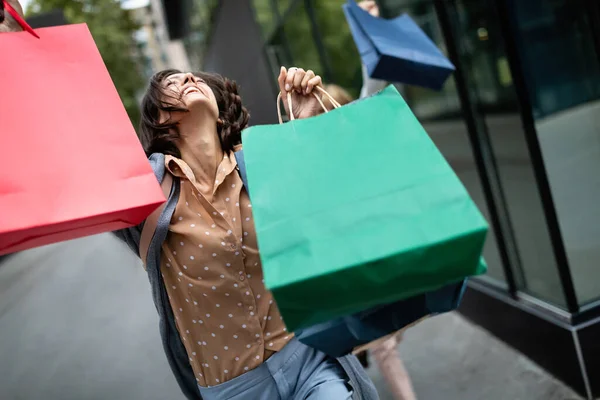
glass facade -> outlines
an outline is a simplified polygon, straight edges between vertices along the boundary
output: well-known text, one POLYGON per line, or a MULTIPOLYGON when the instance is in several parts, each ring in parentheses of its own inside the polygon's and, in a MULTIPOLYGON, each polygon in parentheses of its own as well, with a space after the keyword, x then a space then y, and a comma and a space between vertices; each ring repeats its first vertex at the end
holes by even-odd
POLYGON ((579 304, 584 304, 600 298, 600 221, 600 214, 596 211, 600 200, 600 179, 597 172, 600 167, 600 60, 592 39, 595 35, 589 15, 594 13, 586 5, 593 7, 593 3, 579 0, 557 0, 551 1, 531 0, 526 2, 512 1, 518 47, 535 120, 535 125, 554 202, 579 304))
MULTIPOLYGON (((453 76, 439 92, 417 87, 398 85, 415 114, 462 181, 488 220, 503 222, 492 228, 484 252, 490 272, 482 281, 517 296, 523 293, 574 313, 566 276, 571 275, 579 306, 600 299, 600 214, 595 210, 600 202, 600 179, 596 173, 600 166, 600 62, 598 25, 591 22, 592 8, 600 5, 584 0, 380 0, 381 16, 389 18, 406 12, 415 20, 444 53, 452 54, 463 79, 463 91, 453 76), (556 229, 549 219, 548 205, 556 211, 568 262, 557 262, 556 229), (518 64, 507 46, 507 31, 517 46, 518 64), (532 117, 537 142, 530 140, 526 116, 532 117), (510 14, 509 21, 501 22, 498 13, 500 3, 510 14), (525 77, 526 87, 516 86, 515 73, 525 77), (544 158, 541 167, 535 161, 536 145, 544 158), (544 197, 544 184, 548 184, 552 199, 544 197), (522 88, 531 102, 522 102, 522 88)), ((253 0, 254 12, 262 31, 269 63, 274 75, 281 65, 294 65, 313 70, 329 82, 338 84, 357 97, 362 84, 360 60, 341 7, 345 0, 318 1, 314 0, 253 0)))
POLYGON ((458 39, 456 44, 476 108, 476 118, 480 119, 488 136, 506 209, 506 216, 512 228, 511 233, 519 260, 511 266, 519 289, 562 307, 566 305, 541 200, 529 151, 519 112, 518 101, 497 17, 491 0, 455 0, 447 3, 454 30, 454 36, 458 39))

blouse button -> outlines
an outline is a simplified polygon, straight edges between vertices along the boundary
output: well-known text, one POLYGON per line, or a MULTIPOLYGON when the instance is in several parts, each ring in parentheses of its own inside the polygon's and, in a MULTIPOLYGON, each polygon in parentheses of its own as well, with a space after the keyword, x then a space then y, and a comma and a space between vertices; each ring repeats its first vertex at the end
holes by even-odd
POLYGON ((245 279, 243 275, 240 275, 239 277, 240 281, 244 281, 244 279, 245 279))

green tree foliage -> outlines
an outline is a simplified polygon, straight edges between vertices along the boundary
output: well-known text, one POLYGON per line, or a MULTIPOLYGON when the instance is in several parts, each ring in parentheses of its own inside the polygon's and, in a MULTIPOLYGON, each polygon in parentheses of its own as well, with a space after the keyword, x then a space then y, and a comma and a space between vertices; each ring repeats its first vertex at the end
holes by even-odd
POLYGON ((349 90, 356 97, 362 84, 361 71, 361 64, 359 55, 343 11, 342 6, 347 0, 330 0, 326 1, 310 0, 315 10, 315 15, 317 22, 318 30, 321 36, 329 64, 332 71, 335 82, 349 90))
POLYGON ((137 127, 140 115, 136 94, 144 84, 139 68, 133 34, 138 28, 128 12, 122 9, 119 0, 33 0, 26 11, 28 15, 40 14, 58 9, 63 11, 69 23, 87 23, 124 105, 133 124, 137 127))
POLYGON ((281 61, 291 65, 313 70, 317 73, 324 75, 329 72, 330 83, 336 83, 349 90, 352 95, 357 96, 361 85, 360 59, 349 28, 343 12, 342 6, 347 0, 298 0, 294 1, 286 0, 252 0, 257 20, 262 29, 267 45, 276 46, 282 50, 281 61), (277 27, 277 11, 283 19, 282 25, 277 27), (319 49, 315 40, 315 36, 320 37, 323 47, 319 49), (311 8, 313 12, 315 24, 312 23, 309 14, 311 8))
POLYGON ((290 64, 294 66, 313 70, 316 74, 325 75, 325 70, 322 55, 319 51, 315 41, 313 33, 314 26, 311 24, 307 9, 304 2, 300 2, 287 17, 280 32, 280 38, 291 54, 292 60, 290 64))

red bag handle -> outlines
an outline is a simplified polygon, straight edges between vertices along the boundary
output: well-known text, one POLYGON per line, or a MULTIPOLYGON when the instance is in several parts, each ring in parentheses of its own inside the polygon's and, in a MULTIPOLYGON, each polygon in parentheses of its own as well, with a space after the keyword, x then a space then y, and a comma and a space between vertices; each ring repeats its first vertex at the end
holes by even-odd
POLYGON ((24 30, 28 32, 35 37, 39 39, 40 38, 38 35, 30 26, 17 12, 6 0, 2 0, 5 8, 8 12, 19 24, 24 30))

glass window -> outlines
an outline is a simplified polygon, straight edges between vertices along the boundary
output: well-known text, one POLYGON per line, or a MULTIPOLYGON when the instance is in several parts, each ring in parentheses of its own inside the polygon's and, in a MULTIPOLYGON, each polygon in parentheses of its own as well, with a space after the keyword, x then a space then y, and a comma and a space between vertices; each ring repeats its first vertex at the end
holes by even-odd
POLYGON ((600 56, 594 47, 592 36, 600 33, 593 31, 584 2, 577 0, 529 0, 513 2, 520 50, 536 123, 537 132, 553 196, 579 302, 584 303, 600 298, 600 269, 597 264, 600 259, 600 174, 600 56))
MULTIPOLYGON (((420 87, 407 85, 403 85, 403 93, 409 102, 414 113, 421 121, 431 121, 449 118, 460 118, 462 111, 454 80, 449 79, 442 91, 435 91, 420 87)), ((444 38, 437 19, 432 0, 383 0, 381 14, 387 18, 393 18, 407 12, 434 42, 443 53, 447 53, 444 38)))
MULTIPOLYGON (((413 86, 403 86, 401 89, 408 103, 415 114, 422 122, 425 129, 452 167, 488 221, 490 221, 486 200, 481 184, 481 178, 474 157, 466 125, 461 115, 460 104, 454 79, 450 77, 442 90, 438 92, 413 86)), ((435 42, 443 50, 443 38, 432 1, 405 2, 397 0, 383 2, 382 14, 388 17, 393 17, 403 13, 408 13, 435 42)), ((506 287, 504 271, 497 246, 497 240, 492 226, 490 230, 484 249, 484 256, 488 264, 489 270, 487 276, 481 278, 506 287)))
POLYGON ((477 104, 478 116, 487 128, 499 174, 501 184, 521 264, 521 270, 513 270, 521 289, 549 302, 564 307, 565 301, 546 221, 518 109, 518 104, 510 72, 507 66, 505 51, 492 0, 451 0, 448 4, 455 32, 459 52, 472 95, 477 104))
POLYGON ((594 101, 600 99, 600 76, 599 59, 594 47, 590 22, 587 17, 585 2, 578 0, 556 0, 550 1, 533 0, 525 2, 514 2, 514 9, 518 27, 518 43, 520 47, 527 82, 531 92, 534 115, 539 119, 577 105, 594 101))

